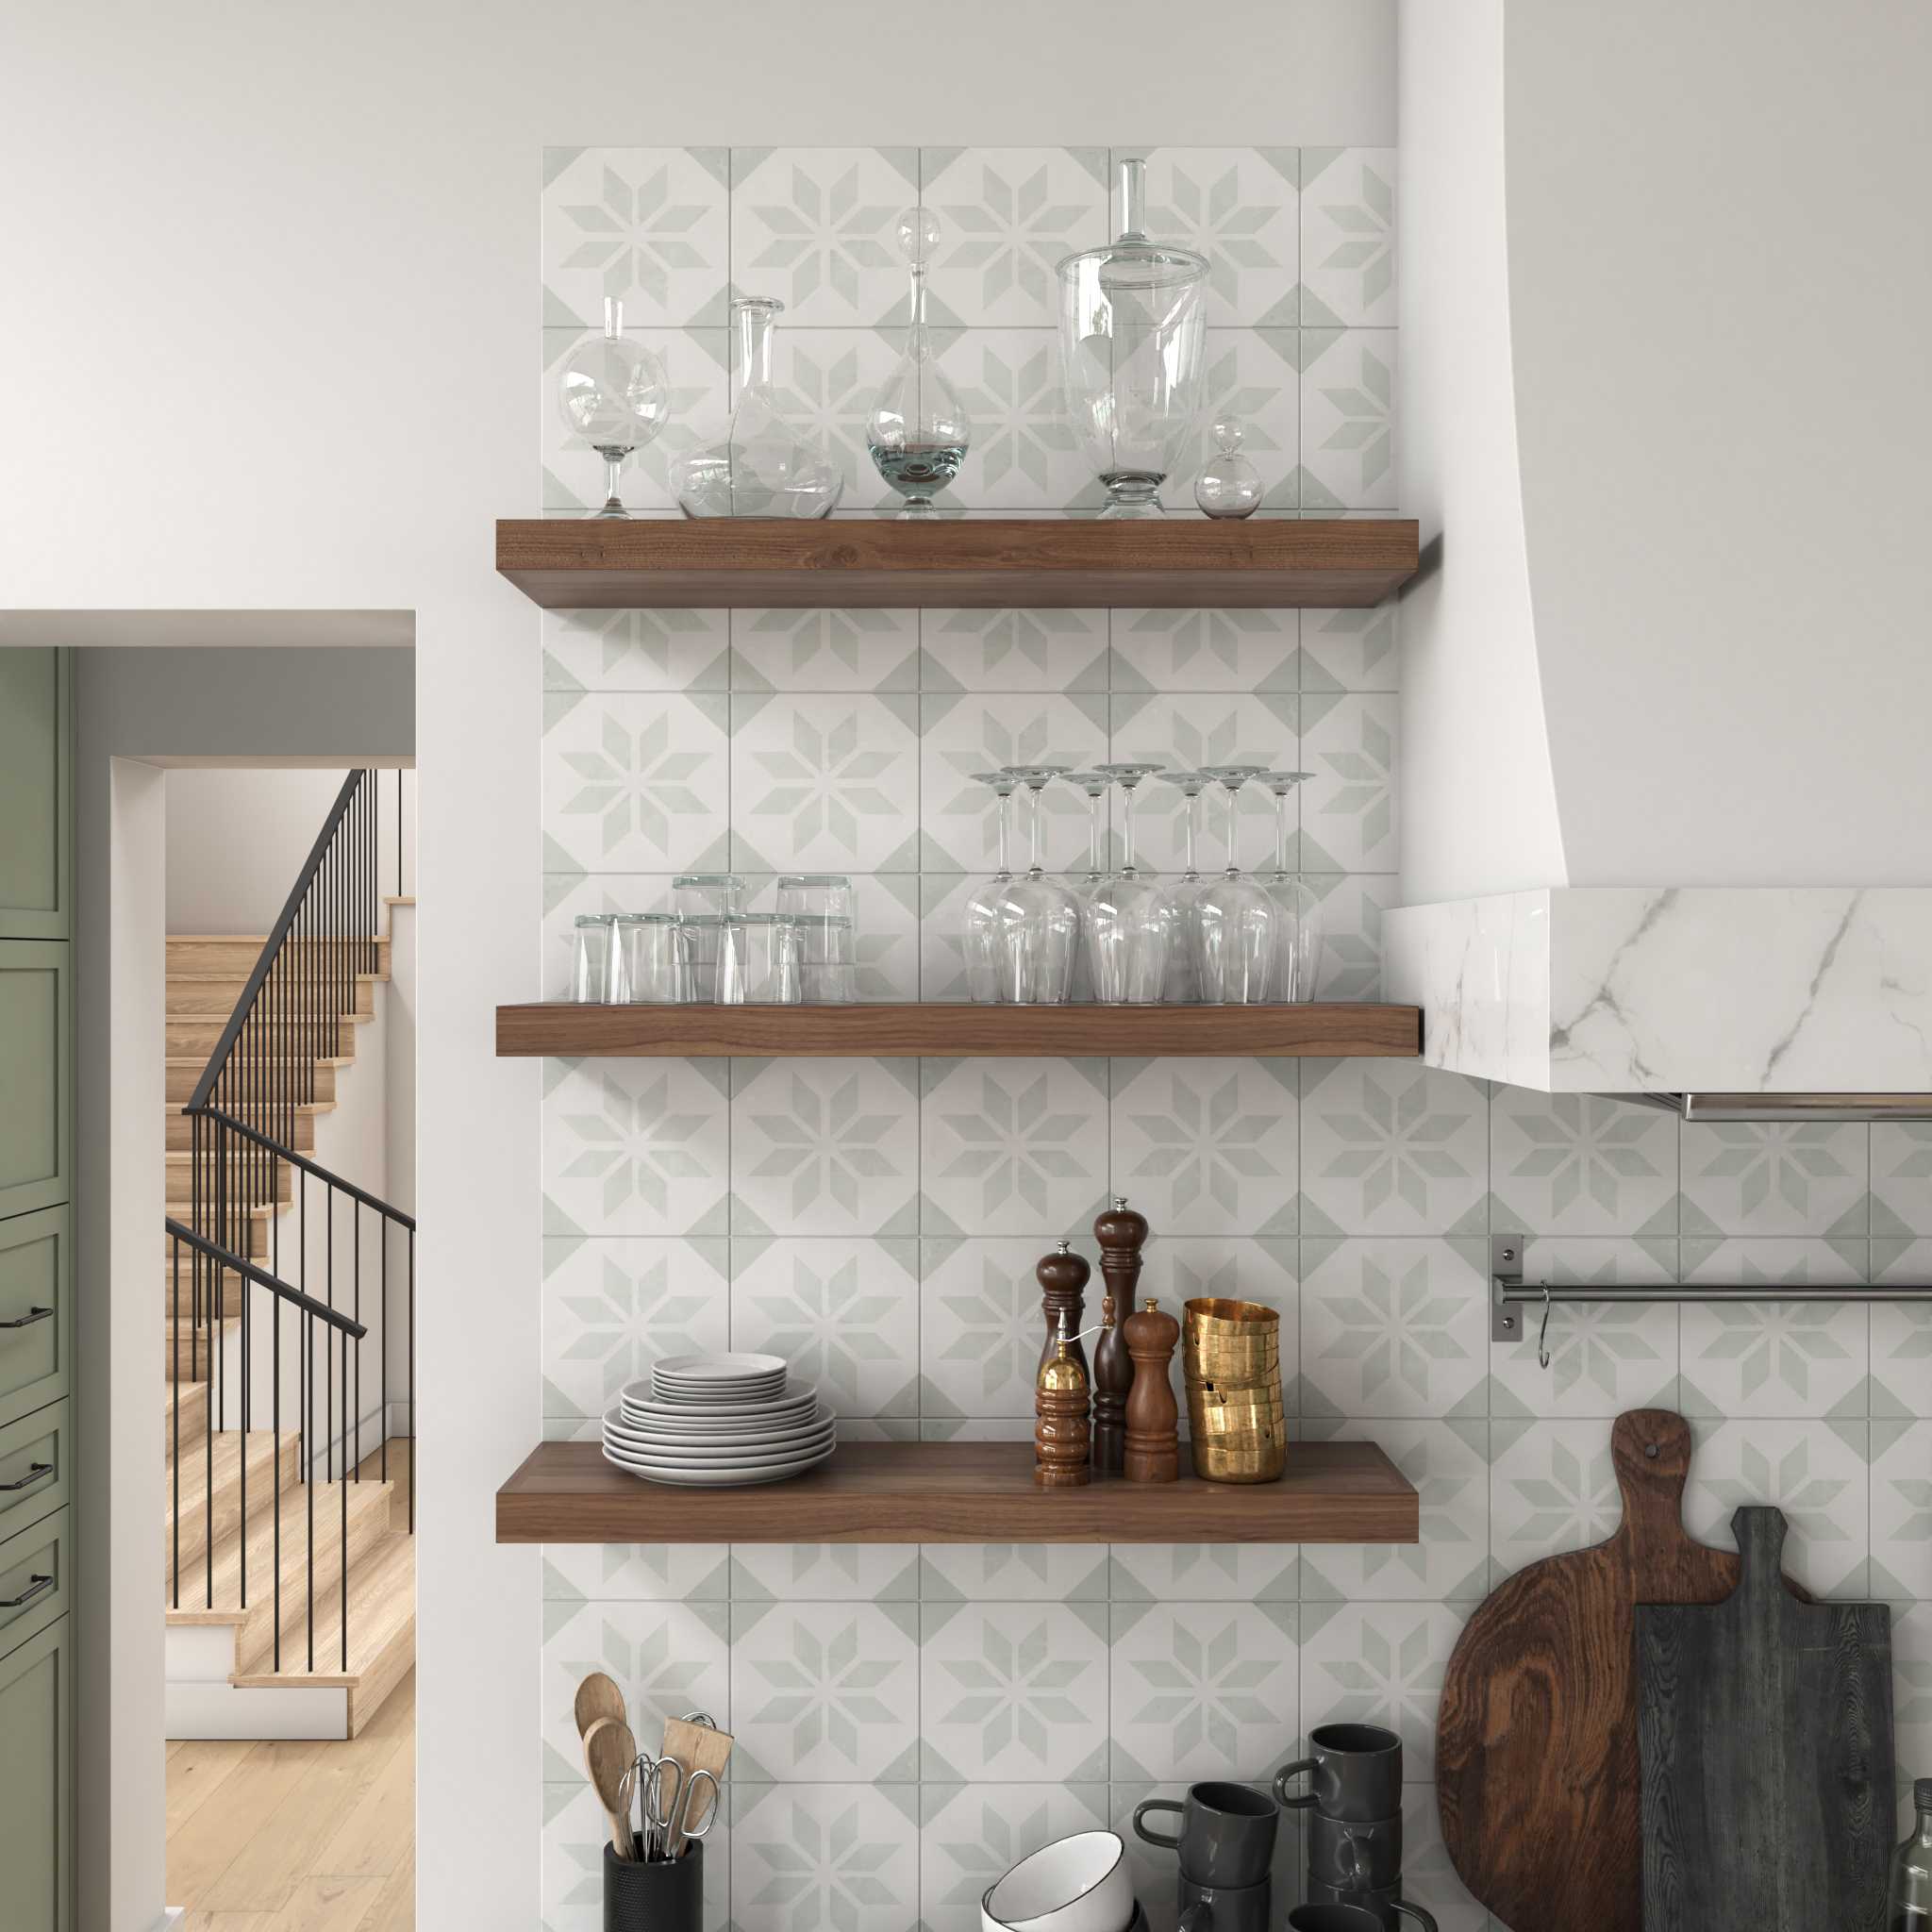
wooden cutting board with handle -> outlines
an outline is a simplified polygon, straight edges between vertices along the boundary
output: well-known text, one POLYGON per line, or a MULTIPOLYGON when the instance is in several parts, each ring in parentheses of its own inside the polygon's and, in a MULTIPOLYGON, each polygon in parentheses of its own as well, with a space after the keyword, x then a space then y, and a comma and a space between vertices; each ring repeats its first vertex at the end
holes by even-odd
POLYGON ((1634 1623, 1637 1603, 1710 1605, 1727 1598, 1739 1581, 1739 1557, 1692 1541, 1682 1525, 1681 1504, 1691 1455, 1690 1426, 1674 1411, 1625 1411, 1612 1425, 1611 1449, 1624 1513, 1617 1532, 1601 1545, 1532 1562, 1492 1592, 1466 1624, 1447 1667, 1438 1719, 1437 1780, 1442 1837, 1458 1874, 1475 1898, 1515 1932, 1590 1927, 1590 1932, 1643 1932, 1641 1813, 1634 1623))
POLYGON ((1878 1603, 1801 1603, 1779 1574, 1787 1521, 1774 1507, 1744 1507, 1732 1519, 1742 1572, 1736 1592, 1715 1607, 1641 1605, 1636 1612, 1645 1932, 1884 1931, 1885 1900, 1895 1825, 1891 1658, 1888 1607, 1878 1603))

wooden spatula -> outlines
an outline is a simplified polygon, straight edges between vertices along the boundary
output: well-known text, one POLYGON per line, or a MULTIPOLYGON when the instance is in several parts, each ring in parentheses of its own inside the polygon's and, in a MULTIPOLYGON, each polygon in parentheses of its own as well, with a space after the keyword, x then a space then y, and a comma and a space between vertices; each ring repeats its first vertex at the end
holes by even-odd
MULTIPOLYGON (((688 1788, 694 1774, 703 1769, 721 1783, 733 1744, 732 1735, 681 1718, 666 1721, 663 1755, 675 1760, 683 1769, 683 1786, 688 1788)), ((691 1808, 680 1817, 668 1847, 670 1857, 679 1857, 691 1828, 701 1826, 713 1800, 713 1787, 707 1785, 692 1799, 691 1808)))
POLYGON ((575 1720, 581 1740, 595 1723, 606 1720, 625 1721, 626 1707, 622 1690, 608 1675, 600 1672, 593 1672, 586 1676, 577 1688, 574 1704, 575 1720))
POLYGON ((623 1719, 603 1719, 592 1724, 582 1739, 591 1785, 606 1811, 612 1845, 621 1860, 634 1861, 636 1854, 629 1814, 637 1757, 635 1738, 623 1719))

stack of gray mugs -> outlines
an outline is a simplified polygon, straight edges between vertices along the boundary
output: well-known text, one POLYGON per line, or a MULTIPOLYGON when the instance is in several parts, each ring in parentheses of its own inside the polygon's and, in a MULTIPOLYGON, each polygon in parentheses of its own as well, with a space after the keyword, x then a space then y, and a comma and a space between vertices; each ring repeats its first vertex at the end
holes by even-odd
POLYGON ((1400 1737, 1378 1725, 1331 1723, 1309 1733, 1311 1755, 1281 1769, 1274 1781, 1274 1797, 1283 1807, 1308 1811, 1307 1905, 1289 1918, 1296 1932, 1366 1932, 1371 1925, 1391 1932, 1406 1918, 1436 1932, 1435 1921, 1424 1909, 1402 1899, 1403 1819, 1401 1808, 1403 1759, 1400 1737), (1307 1790, 1291 1790, 1291 1784, 1306 1774, 1307 1790))
POLYGON ((1279 1817, 1274 1799, 1249 1786, 1229 1782, 1203 1782, 1190 1787, 1184 1800, 1150 1799, 1136 1807, 1134 1827, 1143 1840, 1178 1853, 1178 1932, 1270 1932, 1271 1874, 1279 1817), (1175 1836, 1167 1836, 1144 1823, 1149 1813, 1178 1812, 1181 1821, 1175 1836))

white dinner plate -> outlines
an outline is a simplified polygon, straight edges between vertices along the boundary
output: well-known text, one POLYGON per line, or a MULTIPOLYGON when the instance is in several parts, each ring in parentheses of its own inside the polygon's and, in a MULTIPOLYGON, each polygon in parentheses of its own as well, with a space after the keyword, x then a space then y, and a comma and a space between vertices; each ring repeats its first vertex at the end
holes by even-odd
POLYGON ((640 1466, 614 1456, 607 1449, 604 1453, 613 1465, 642 1480, 676 1487, 715 1487, 750 1486, 782 1481, 802 1474, 826 1460, 835 1452, 830 1449, 792 1465, 758 1469, 725 1470, 698 1470, 640 1466))
POLYGON ((648 1442, 608 1430, 604 1438, 606 1445, 635 1459, 656 1462, 691 1462, 707 1464, 782 1460, 815 1452, 837 1441, 836 1424, 828 1424, 804 1436, 784 1441, 744 1444, 698 1445, 684 1443, 648 1442))
POLYGON ((693 1405, 657 1401, 632 1391, 641 1386, 633 1383, 622 1393, 619 1407, 632 1422, 644 1424, 666 1420, 677 1424, 739 1421, 759 1422, 793 1419, 810 1412, 817 1401, 818 1392, 814 1384, 805 1384, 778 1398, 698 1407, 693 1405))
POLYGON ((747 1447, 781 1444, 812 1437, 837 1421, 832 1411, 821 1409, 796 1423, 778 1426, 734 1425, 728 1428, 679 1429, 662 1425, 640 1425, 612 1413, 604 1419, 604 1432, 630 1442, 665 1447, 747 1447))
POLYGON ((715 1385, 721 1383, 761 1382, 774 1376, 782 1380, 790 1366, 784 1358, 766 1354, 738 1353, 684 1355, 661 1359, 653 1366, 652 1378, 689 1384, 715 1385))
POLYGON ((673 1390, 662 1390, 652 1399, 659 1405, 691 1413, 740 1408, 770 1404, 784 1399, 788 1392, 784 1388, 775 1387, 768 1391, 750 1391, 725 1395, 688 1395, 673 1390))

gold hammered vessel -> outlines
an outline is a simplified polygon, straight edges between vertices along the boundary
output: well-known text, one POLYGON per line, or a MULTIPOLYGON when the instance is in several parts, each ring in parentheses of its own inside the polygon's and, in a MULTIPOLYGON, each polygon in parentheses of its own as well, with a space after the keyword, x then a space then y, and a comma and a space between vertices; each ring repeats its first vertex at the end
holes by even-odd
POLYGON ((1279 1362, 1279 1315, 1259 1304, 1225 1298, 1198 1298, 1186 1303, 1182 1353, 1194 1472, 1202 1479, 1228 1483, 1257 1483, 1279 1479, 1285 1470, 1287 1441, 1279 1362))

